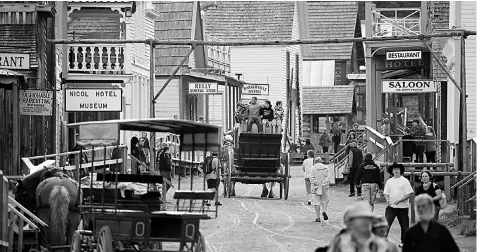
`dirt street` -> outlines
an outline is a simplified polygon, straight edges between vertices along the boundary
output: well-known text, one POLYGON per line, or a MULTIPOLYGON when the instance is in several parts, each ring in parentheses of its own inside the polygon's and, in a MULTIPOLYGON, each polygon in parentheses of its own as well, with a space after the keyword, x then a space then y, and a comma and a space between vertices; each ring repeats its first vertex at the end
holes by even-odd
MULTIPOLYGON (((326 245, 341 228, 343 213, 347 206, 359 200, 357 197, 348 198, 348 187, 332 186, 330 192, 330 205, 328 209, 329 221, 318 223, 314 222, 316 217, 313 206, 306 205, 306 199, 305 188, 303 180, 301 166, 292 166, 291 171, 290 191, 288 200, 278 199, 279 191, 278 184, 274 189, 276 197, 272 199, 261 198, 261 185, 247 185, 236 183, 236 197, 219 199, 224 205, 219 207, 218 218, 205 221, 201 221, 201 229, 206 239, 207 251, 216 252, 222 251, 226 252, 233 251, 258 251, 262 252, 289 251, 313 251, 319 246, 326 245)), ((462 251, 476 251, 475 237, 467 238, 460 236, 453 232, 454 236, 462 251)), ((399 241, 400 231, 398 223, 396 219, 390 233, 390 238, 399 241)), ((385 203, 376 204, 375 212, 384 215, 385 203)), ((172 189, 168 194, 171 200, 172 189)))

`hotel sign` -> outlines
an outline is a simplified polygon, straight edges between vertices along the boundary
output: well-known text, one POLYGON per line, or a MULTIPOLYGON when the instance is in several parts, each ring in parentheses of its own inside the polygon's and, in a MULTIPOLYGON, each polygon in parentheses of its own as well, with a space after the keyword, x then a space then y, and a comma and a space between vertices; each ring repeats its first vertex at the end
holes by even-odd
POLYGON ((398 52, 387 52, 386 55, 386 60, 408 60, 421 59, 422 57, 422 52, 420 51, 400 51, 398 52))
POLYGON ((217 94, 218 92, 218 83, 216 82, 190 82, 189 85, 189 94, 217 94))
POLYGON ((0 53, 0 69, 29 69, 30 67, 30 55, 28 54, 5 53, 4 53, 0 53))
POLYGON ((244 84, 242 90, 242 95, 269 95, 269 85, 267 84, 244 84))
POLYGON ((383 88, 382 93, 437 93, 437 84, 432 80, 427 80, 423 79, 419 80, 401 80, 398 79, 394 80, 382 80, 383 88))
POLYGON ((67 88, 65 91, 65 112, 80 112, 84 111, 105 112, 122 112, 122 89, 76 89, 67 88))

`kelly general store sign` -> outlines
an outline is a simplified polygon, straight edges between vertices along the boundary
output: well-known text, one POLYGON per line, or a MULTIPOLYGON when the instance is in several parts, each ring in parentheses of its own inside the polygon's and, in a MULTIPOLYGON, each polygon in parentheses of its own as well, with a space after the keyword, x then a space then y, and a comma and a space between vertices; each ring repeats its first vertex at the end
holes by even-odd
POLYGON ((46 116, 52 116, 53 91, 31 90, 21 90, 20 93, 19 110, 21 115, 46 116))
POLYGON ((437 92, 437 84, 432 80, 382 80, 383 87, 383 93, 433 93, 437 92))
POLYGON ((66 88, 65 91, 65 111, 70 112, 86 111, 103 112, 122 112, 122 89, 71 89, 66 88))
POLYGON ((203 82, 190 82, 189 85, 189 94, 217 94, 218 92, 218 83, 214 82, 209 83, 203 82))
POLYGON ((269 85, 267 84, 244 84, 242 90, 242 94, 245 95, 269 95, 269 85))
POLYGON ((24 54, 4 53, 0 53, 0 69, 29 69, 30 67, 30 55, 28 54, 24 54))

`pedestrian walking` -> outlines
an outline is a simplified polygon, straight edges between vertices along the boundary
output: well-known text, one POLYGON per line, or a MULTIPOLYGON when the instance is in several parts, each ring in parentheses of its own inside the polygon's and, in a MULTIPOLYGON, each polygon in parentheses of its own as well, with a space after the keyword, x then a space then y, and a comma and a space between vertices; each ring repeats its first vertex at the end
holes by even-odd
POLYGON ((312 193, 310 178, 311 177, 312 169, 314 165, 314 152, 313 150, 309 150, 308 152, 307 150, 307 157, 304 161, 302 165, 303 170, 304 174, 305 187, 308 199, 308 205, 311 205, 312 193))
POLYGON ((388 242, 383 238, 373 234, 372 229, 373 222, 375 215, 371 210, 370 205, 366 202, 358 202, 349 207, 345 212, 343 219, 344 224, 346 225, 346 229, 341 231, 331 242, 328 252, 399 252, 394 248, 390 247, 388 242))
POLYGON ((397 218, 400 225, 401 231, 401 244, 402 244, 405 233, 409 227, 409 197, 413 194, 413 190, 409 180, 402 176, 404 173, 404 166, 395 162, 388 168, 388 173, 393 176, 388 179, 385 185, 383 193, 386 199, 387 205, 385 212, 385 216, 387 220, 390 228, 395 218, 397 218))
POLYGON ((415 197, 416 215, 417 223, 410 228, 405 234, 403 248, 402 252, 420 252, 424 251, 441 252, 458 252, 460 251, 453 237, 447 228, 434 220, 435 212, 434 201, 432 197, 427 194, 421 194, 415 197))
POLYGON ((315 163, 311 170, 310 176, 310 180, 312 188, 312 205, 314 205, 317 218, 316 218, 315 222, 321 222, 320 215, 320 209, 324 220, 328 220, 328 216, 326 212, 329 199, 329 170, 326 165, 322 164, 322 159, 319 157, 315 157, 315 163))
MULTIPOLYGON (((205 167, 209 166, 211 167, 204 170, 205 174, 205 179, 207 183, 207 188, 211 191, 217 192, 216 193, 215 198, 216 200, 215 205, 218 206, 222 205, 218 199, 218 190, 220 182, 220 161, 218 158, 218 154, 217 152, 213 152, 211 157, 209 158, 211 159, 205 158, 207 159, 203 161, 206 162, 205 167)), ((203 203, 208 206, 210 206, 210 204, 207 200, 203 203)))
POLYGON ((302 153, 304 154, 304 159, 308 158, 307 157, 307 154, 309 150, 310 150, 314 151, 315 149, 315 148, 311 142, 311 140, 310 139, 306 139, 305 144, 302 148, 300 148, 302 153))
POLYGON ((357 137, 359 132, 358 131, 359 125, 358 123, 354 123, 352 129, 349 130, 347 134, 347 138, 346 136, 347 140, 352 132, 353 134, 354 132, 355 138, 357 137))
POLYGON ((435 183, 432 183, 432 175, 430 171, 423 171, 421 174, 421 180, 422 184, 416 189, 416 196, 422 194, 427 194, 432 197, 435 207, 435 213, 434 220, 437 221, 439 216, 440 206, 439 201, 443 198, 442 193, 442 191, 439 185, 435 183))
POLYGON ((370 203, 373 212, 374 210, 374 204, 378 193, 382 193, 383 186, 381 177, 380 168, 374 161, 371 153, 367 153, 364 158, 364 162, 359 166, 356 177, 356 185, 362 188, 363 198, 370 203))
POLYGON ((328 153, 329 147, 332 143, 330 135, 326 128, 323 129, 323 133, 320 137, 319 140, 319 144, 322 148, 323 149, 323 153, 328 153))
MULTIPOLYGON (((169 147, 165 145, 162 150, 157 157, 157 162, 159 166, 159 171, 161 176, 172 182, 172 165, 171 156, 169 152, 169 147)), ((166 194, 169 189, 170 189, 170 185, 166 183, 166 194)), ((164 195, 164 200, 166 197, 166 195, 164 195)))
POLYGON ((386 237, 388 233, 389 229, 389 225, 385 217, 380 215, 374 219, 373 224, 372 232, 376 235, 383 238, 387 241, 389 249, 393 251, 400 251, 398 245, 395 241, 391 239, 386 237))
MULTIPOLYGON (((424 126, 420 124, 420 120, 418 119, 413 119, 412 124, 413 125, 410 130, 410 134, 413 138, 417 140, 421 140, 425 138, 426 130, 424 126)), ((423 157, 425 148, 425 144, 421 141, 417 141, 416 140, 415 145, 416 162, 423 162, 423 157)))
MULTIPOLYGON (((353 197, 356 195, 355 192, 355 182, 357 171, 359 167, 363 162, 363 156, 362 151, 358 148, 357 147, 357 141, 358 140, 354 139, 350 141, 350 147, 349 151, 348 160, 349 176, 348 180, 350 184, 350 193, 349 197, 353 197)), ((360 198, 362 192, 360 187, 357 187, 358 198, 359 196, 360 198)))

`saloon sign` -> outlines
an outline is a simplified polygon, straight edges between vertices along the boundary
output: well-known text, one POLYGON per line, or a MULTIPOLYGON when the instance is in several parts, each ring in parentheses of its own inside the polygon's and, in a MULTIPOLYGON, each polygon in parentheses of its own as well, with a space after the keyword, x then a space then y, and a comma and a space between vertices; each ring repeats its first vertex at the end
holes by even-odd
POLYGON ((245 95, 269 95, 269 85, 267 84, 244 84, 242 90, 242 94, 245 95))
POLYGON ((432 80, 402 80, 397 79, 397 80, 382 80, 383 86, 383 93, 433 93, 437 92, 437 87, 436 83, 432 80))

